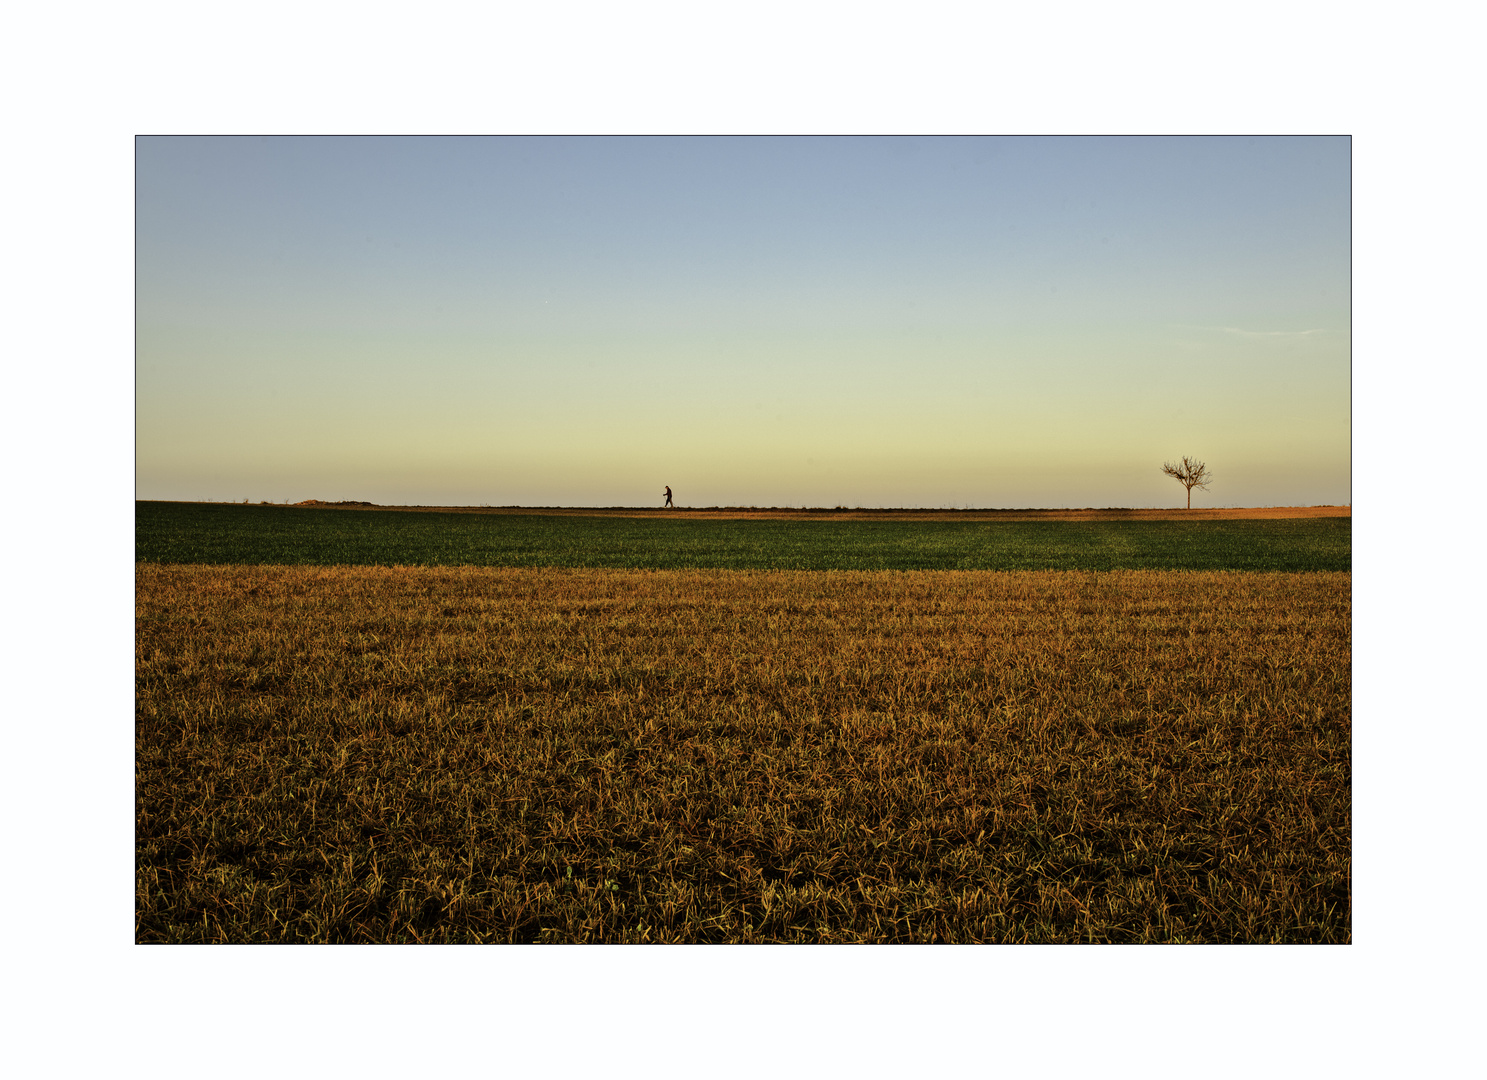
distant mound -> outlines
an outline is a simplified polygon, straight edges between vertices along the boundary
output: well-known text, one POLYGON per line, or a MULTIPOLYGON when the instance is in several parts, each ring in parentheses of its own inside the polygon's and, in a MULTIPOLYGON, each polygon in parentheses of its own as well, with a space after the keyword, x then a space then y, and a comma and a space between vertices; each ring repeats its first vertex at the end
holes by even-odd
POLYGON ((372 507, 378 504, 365 501, 346 500, 336 501, 327 501, 315 499, 310 499, 299 502, 293 505, 302 506, 351 507, 372 507))

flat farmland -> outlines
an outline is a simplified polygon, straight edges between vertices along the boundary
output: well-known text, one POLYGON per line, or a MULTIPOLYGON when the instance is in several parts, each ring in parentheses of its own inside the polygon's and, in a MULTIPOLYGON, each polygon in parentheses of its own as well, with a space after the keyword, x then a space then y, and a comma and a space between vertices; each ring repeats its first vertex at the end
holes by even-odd
POLYGON ((811 533, 799 519, 700 522, 710 528, 792 528, 790 533, 642 533, 652 519, 580 517, 565 541, 561 514, 503 515, 532 528, 449 539, 451 566, 428 557, 444 515, 218 506, 194 518, 140 503, 137 576, 137 941, 150 942, 1346 942, 1351 939, 1349 519, 1161 521, 820 521, 844 533, 811 533), (333 551, 312 551, 290 525, 296 518, 346 532, 333 551), (422 538, 382 534, 373 522, 424 521, 422 538), (620 554, 640 565, 584 565, 620 554))

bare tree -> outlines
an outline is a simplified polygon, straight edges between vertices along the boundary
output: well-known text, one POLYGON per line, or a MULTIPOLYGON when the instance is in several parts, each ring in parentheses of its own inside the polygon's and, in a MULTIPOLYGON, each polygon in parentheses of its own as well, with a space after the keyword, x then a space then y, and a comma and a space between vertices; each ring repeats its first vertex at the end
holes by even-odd
POLYGON ((1191 492, 1194 487, 1206 490, 1212 477, 1204 463, 1189 456, 1183 456, 1179 465, 1164 462, 1163 473, 1174 478, 1187 489, 1187 508, 1191 509, 1191 492))

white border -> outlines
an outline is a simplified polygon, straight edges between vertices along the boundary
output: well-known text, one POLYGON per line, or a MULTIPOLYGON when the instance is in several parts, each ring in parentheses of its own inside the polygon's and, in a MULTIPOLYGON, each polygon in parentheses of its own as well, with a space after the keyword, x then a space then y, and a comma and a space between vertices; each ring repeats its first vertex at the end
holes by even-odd
POLYGON ((1465 685, 1481 647, 1475 492, 1458 481, 1483 382, 1463 313, 1476 310, 1481 219, 1472 41, 1451 5, 1427 4, 1405 20, 1330 3, 1045 5, 1036 12, 985 4, 505 5, 194 4, 34 6, 13 17, 4 83, 13 121, 4 176, 10 406, 5 456, 20 484, 5 541, 12 575, 7 664, 7 983, 15 989, 7 1045, 20 1073, 101 1071, 127 1061, 166 1075, 439 1071, 692 1074, 998 1071, 1229 1076, 1342 1071, 1454 1073, 1465 1059, 1475 944, 1474 907, 1482 876, 1464 833, 1481 747, 1481 709, 1465 685), (1081 132, 1352 134, 1355 150, 1356 945, 1326 949, 149 949, 132 945, 132 137, 139 133, 264 132, 1081 132))

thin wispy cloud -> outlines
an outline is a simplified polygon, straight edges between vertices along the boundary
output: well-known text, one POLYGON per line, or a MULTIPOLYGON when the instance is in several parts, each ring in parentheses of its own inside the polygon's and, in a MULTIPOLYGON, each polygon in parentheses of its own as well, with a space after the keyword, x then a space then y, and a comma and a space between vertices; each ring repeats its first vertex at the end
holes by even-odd
POLYGON ((1221 331, 1245 337, 1300 337, 1326 332, 1321 329, 1311 329, 1296 331, 1261 331, 1230 327, 1219 327, 1221 331))

